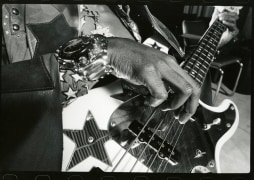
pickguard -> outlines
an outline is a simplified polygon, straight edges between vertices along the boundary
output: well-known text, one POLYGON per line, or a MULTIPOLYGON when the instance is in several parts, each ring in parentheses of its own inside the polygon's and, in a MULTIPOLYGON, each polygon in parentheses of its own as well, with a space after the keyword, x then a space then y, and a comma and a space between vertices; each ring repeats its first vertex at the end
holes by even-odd
MULTIPOLYGON (((206 167, 211 172, 216 172, 218 164, 216 157, 216 145, 229 131, 233 134, 238 122, 238 112, 236 106, 229 100, 221 106, 203 108, 201 104, 193 118, 196 121, 188 121, 184 126, 184 128, 180 136, 180 131, 183 127, 172 116, 174 112, 167 112, 165 116, 158 111, 155 115, 157 119, 162 118, 166 119, 163 124, 164 128, 161 128, 157 133, 163 140, 167 132, 168 134, 166 139, 171 145, 175 145, 175 149, 181 153, 177 165, 172 165, 166 160, 159 157, 157 152, 150 148, 146 148, 146 144, 136 141, 126 154, 128 146, 133 140, 133 136, 129 139, 127 132, 127 140, 125 134, 128 127, 134 118, 144 124, 152 110, 147 107, 142 106, 142 96, 141 101, 135 102, 135 94, 130 94, 125 103, 110 96, 123 93, 120 81, 117 81, 112 84, 90 91, 88 95, 83 96, 79 98, 63 110, 63 127, 65 132, 82 131, 86 128, 87 123, 87 115, 91 112, 93 119, 94 126, 98 132, 103 132, 105 136, 106 140, 101 140, 100 149, 106 152, 104 158, 100 158, 101 151, 96 151, 90 152, 88 156, 84 158, 80 158, 78 163, 71 167, 70 163, 77 148, 77 142, 65 135, 63 136, 64 140, 64 146, 62 171, 89 171, 94 167, 98 167, 102 170, 108 172, 149 172, 188 173, 192 171, 194 167, 206 167), (212 125, 209 130, 204 130, 204 124, 211 124, 215 118, 221 118, 220 124, 212 125), (141 157, 138 155, 145 150, 141 157), (204 118, 203 114, 207 115, 204 118)), ((89 146, 99 147, 97 143, 90 138, 89 146)), ((149 124, 153 132, 156 123, 149 124)), ((87 143, 91 134, 82 137, 87 139, 87 143)), ((82 146, 84 153, 88 149, 82 146)), ((224 141, 231 137, 229 134, 224 141)))

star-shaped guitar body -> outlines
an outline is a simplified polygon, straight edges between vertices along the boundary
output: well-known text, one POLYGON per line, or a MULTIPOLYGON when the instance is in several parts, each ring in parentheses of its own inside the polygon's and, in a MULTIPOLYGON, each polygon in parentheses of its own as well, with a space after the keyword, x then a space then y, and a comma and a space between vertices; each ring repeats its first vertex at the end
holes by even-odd
POLYGON ((63 130, 63 133, 71 139, 76 145, 73 154, 69 163, 66 170, 68 170, 75 166, 79 163, 83 161, 90 156, 92 156, 101 161, 111 166, 112 165, 109 159, 104 146, 105 142, 109 140, 109 134, 107 130, 100 130, 97 125, 93 116, 89 110, 88 112, 84 126, 82 130, 71 130, 67 129, 63 130))

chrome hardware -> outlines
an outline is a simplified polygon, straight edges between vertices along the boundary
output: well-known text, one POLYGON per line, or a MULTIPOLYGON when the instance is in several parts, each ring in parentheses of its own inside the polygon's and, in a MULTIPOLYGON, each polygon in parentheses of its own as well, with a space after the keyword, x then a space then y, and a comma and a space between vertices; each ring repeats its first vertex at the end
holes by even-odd
POLYGON ((226 125, 227 128, 230 128, 231 126, 230 122, 229 124, 228 122, 226 125))
POLYGON ((113 127, 116 125, 115 121, 113 121, 109 124, 113 127))
POLYGON ((206 154, 206 152, 202 152, 201 150, 197 149, 196 152, 196 154, 194 158, 199 158, 203 157, 204 154, 206 154))
POLYGON ((12 13, 15 15, 19 15, 19 13, 18 9, 14 8, 12 8, 12 13))
POLYGON ((191 171, 191 173, 209 173, 210 171, 207 167, 199 165, 197 166, 195 166, 191 171))
POLYGON ((221 118, 218 118, 214 119, 212 123, 206 124, 204 124, 203 129, 204 130, 208 130, 214 125, 219 125, 221 122, 221 118))
POLYGON ((14 31, 18 31, 20 28, 18 24, 13 24, 13 29, 14 31))
POLYGON ((94 137, 90 136, 88 138, 88 142, 91 143, 94 141, 94 137))
POLYGON ((215 165, 213 161, 209 162, 209 167, 214 167, 215 165))

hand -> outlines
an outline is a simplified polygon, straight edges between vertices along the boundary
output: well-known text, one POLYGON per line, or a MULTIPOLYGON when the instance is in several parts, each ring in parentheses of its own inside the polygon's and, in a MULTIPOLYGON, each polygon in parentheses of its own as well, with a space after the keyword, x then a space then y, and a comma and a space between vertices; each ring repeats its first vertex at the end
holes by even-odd
POLYGON ((197 107, 200 94, 200 89, 197 83, 178 65, 173 57, 161 52, 157 50, 136 42, 132 40, 120 38, 108 38, 108 56, 110 65, 114 67, 116 76, 122 78, 126 79, 135 84, 144 85, 147 87, 151 95, 146 101, 149 105, 154 106, 158 106, 167 99, 168 93, 164 84, 168 84, 175 93, 173 97, 170 101, 168 105, 169 109, 177 109, 183 105, 183 108, 179 114, 179 123, 185 123, 195 112, 197 107))
POLYGON ((238 35, 239 31, 239 29, 237 27, 236 23, 239 18, 238 14, 234 12, 218 12, 218 10, 215 10, 213 19, 212 21, 217 17, 221 20, 223 24, 225 24, 228 28, 222 35, 221 39, 219 43, 219 47, 221 47, 228 43, 230 41, 238 35))

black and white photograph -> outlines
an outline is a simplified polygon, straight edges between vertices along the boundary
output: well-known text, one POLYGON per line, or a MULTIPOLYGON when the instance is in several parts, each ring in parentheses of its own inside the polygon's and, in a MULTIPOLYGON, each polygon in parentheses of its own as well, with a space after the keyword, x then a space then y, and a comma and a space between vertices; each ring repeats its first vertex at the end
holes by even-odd
POLYGON ((251 64, 253 56, 252 51, 252 6, 191 5, 176 3, 154 2, 147 4, 136 3, 124 4, 35 4, 31 3, 23 4, 4 3, 1 7, 2 17, 1 90, 0 145, 0 171, 88 172, 95 171, 109 172, 156 173, 249 173, 251 169, 250 155, 251 135, 251 64))

